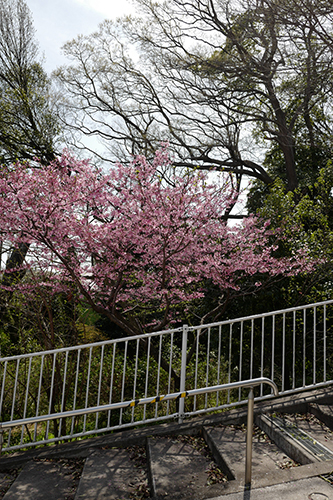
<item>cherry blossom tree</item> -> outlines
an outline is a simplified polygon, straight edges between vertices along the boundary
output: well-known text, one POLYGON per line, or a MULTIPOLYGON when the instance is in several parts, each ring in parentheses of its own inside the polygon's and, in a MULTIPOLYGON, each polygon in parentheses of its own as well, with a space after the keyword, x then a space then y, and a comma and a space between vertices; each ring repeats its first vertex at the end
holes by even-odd
POLYGON ((253 217, 247 218, 241 225, 229 227, 223 216, 225 210, 233 201, 235 195, 226 178, 191 169, 185 174, 173 169, 168 154, 167 146, 163 146, 150 163, 142 156, 138 156, 128 165, 119 164, 107 173, 90 165, 88 161, 78 161, 65 151, 61 158, 37 169, 29 167, 28 163, 16 164, 15 168, 3 167, 0 174, 0 230, 4 241, 13 246, 29 244, 29 252, 24 263, 25 278, 11 285, 11 290, 16 287, 28 294, 33 293, 37 286, 48 287, 51 292, 64 291, 108 318, 128 335, 135 335, 147 331, 158 331, 177 319, 175 308, 184 306, 205 296, 205 282, 209 281, 222 293, 226 290, 237 290, 244 276, 294 274, 311 269, 312 264, 302 248, 289 257, 280 258, 274 257, 278 248, 274 240, 283 236, 271 233, 268 222, 261 224, 253 217))

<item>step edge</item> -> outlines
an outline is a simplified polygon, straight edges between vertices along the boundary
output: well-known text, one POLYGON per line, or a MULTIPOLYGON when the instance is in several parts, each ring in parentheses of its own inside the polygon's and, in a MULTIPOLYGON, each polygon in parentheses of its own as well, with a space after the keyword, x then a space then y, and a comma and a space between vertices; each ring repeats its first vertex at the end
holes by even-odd
POLYGON ((210 430, 204 426, 203 429, 203 437, 209 448, 219 468, 227 475, 228 481, 232 481, 237 479, 233 471, 232 463, 231 465, 229 462, 230 461, 223 456, 216 445, 214 440, 210 434, 210 430))
POLYGON ((265 414, 255 415, 255 422, 258 427, 267 434, 272 441, 289 457, 302 465, 306 465, 312 463, 320 461, 319 459, 308 450, 305 447, 286 432, 281 432, 279 426, 265 414))

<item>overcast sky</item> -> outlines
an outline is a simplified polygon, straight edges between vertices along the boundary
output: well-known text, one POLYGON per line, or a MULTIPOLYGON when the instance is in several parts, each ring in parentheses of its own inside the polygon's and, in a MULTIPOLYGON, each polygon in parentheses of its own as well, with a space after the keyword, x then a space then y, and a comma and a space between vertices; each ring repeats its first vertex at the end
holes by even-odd
POLYGON ((26 0, 31 11, 36 31, 36 37, 40 44, 41 54, 44 54, 45 60, 44 69, 49 73, 67 60, 61 55, 61 46, 66 42, 74 38, 79 34, 88 34, 94 32, 97 28, 99 23, 108 18, 116 18, 125 14, 135 13, 131 0, 26 0))

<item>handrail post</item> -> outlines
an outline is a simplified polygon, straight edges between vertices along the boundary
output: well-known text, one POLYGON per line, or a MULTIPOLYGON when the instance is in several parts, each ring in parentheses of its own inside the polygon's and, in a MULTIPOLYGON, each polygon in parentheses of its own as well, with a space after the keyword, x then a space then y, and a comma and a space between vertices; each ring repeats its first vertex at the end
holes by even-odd
POLYGON ((251 482, 252 457, 252 448, 253 426, 253 420, 254 402, 254 398, 253 387, 251 387, 249 392, 248 399, 247 427, 246 442, 246 446, 245 481, 245 485, 249 485, 251 482))
POLYGON ((4 439, 3 436, 3 432, 2 425, 0 422, 0 456, 2 451, 4 439))
MULTIPOLYGON (((187 353, 187 341, 188 329, 188 325, 183 325, 182 344, 182 355, 181 362, 180 385, 180 391, 181 393, 185 392, 186 371, 187 353)), ((179 424, 183 423, 184 417, 184 412, 185 398, 179 397, 179 413, 178 422, 179 424)))

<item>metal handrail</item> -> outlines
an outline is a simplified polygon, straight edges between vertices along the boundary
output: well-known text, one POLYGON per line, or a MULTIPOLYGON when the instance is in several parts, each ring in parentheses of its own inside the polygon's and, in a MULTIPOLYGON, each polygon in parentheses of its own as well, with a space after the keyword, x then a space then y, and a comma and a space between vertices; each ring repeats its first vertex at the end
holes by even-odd
POLYGON ((145 398, 115 403, 87 408, 72 410, 46 415, 42 415, 10 421, 0 423, 0 454, 2 447, 2 435, 5 430, 18 426, 33 424, 68 417, 72 417, 116 409, 123 408, 133 407, 146 404, 155 403, 188 397, 203 394, 225 390, 248 387, 250 388, 248 400, 246 451, 245 484, 251 484, 252 452, 253 418, 254 400, 253 387, 263 384, 268 384, 273 390, 274 396, 278 396, 278 388, 274 381, 264 376, 259 378, 246 380, 185 391, 145 398))
MULTIPOLYGON (((328 361, 333 329, 329 319, 332 314, 332 300, 313 304, 197 326, 184 325, 174 329, 42 351, 0 358, 0 413, 7 412, 6 420, 30 417, 84 407, 83 417, 73 418, 70 427, 66 421, 58 426, 54 423, 54 434, 49 429, 50 422, 45 422, 45 433, 35 427, 33 435, 22 425, 21 436, 8 434, 7 451, 72 439, 136 425, 140 425, 177 418, 180 424, 183 418, 234 407, 245 404, 241 389, 232 391, 232 397, 224 398, 222 392, 216 392, 216 402, 212 394, 193 398, 184 410, 184 398, 179 399, 177 410, 171 400, 161 404, 132 408, 130 412, 117 409, 119 419, 109 411, 105 418, 98 418, 98 413, 86 414, 89 407, 102 405, 137 397, 138 390, 145 397, 151 394, 169 393, 175 380, 180 382, 176 389, 183 393, 190 382, 185 380, 191 375, 194 389, 201 385, 210 386, 227 381, 250 379, 265 376, 278 383, 280 393, 285 395, 333 384, 333 371, 328 361)), ((260 385, 260 395, 256 393, 256 401, 262 401, 271 396, 260 385)))

